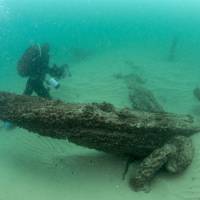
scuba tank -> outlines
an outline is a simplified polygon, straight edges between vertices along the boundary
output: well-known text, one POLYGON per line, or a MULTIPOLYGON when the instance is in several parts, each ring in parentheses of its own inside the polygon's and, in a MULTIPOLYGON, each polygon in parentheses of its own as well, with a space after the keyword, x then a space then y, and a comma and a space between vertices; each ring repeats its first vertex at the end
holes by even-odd
POLYGON ((19 60, 18 59, 17 68, 18 74, 23 77, 33 76, 38 69, 39 68, 44 67, 44 59, 47 65, 48 65, 49 56, 48 58, 49 47, 48 44, 44 44, 42 47, 40 44, 35 44, 26 49, 25 51, 19 60), (44 58, 45 56, 45 60, 44 58))
POLYGON ((22 77, 27 77, 31 75, 32 71, 33 71, 37 61, 37 58, 41 57, 41 49, 39 45, 34 45, 25 50, 25 51, 21 57, 18 61, 17 66, 17 70, 18 74, 22 77))

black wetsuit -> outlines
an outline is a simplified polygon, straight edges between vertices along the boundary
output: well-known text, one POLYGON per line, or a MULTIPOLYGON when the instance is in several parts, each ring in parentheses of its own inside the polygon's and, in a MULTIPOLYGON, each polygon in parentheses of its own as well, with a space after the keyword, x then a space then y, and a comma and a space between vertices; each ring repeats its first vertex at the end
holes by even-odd
POLYGON ((49 70, 49 50, 46 48, 42 46, 41 48, 38 46, 36 45, 30 48, 30 54, 31 62, 29 59, 30 65, 29 77, 27 81, 25 90, 24 90, 23 94, 28 95, 32 95, 33 91, 34 92, 39 96, 46 98, 51 98, 48 88, 47 89, 44 85, 45 77, 49 70))

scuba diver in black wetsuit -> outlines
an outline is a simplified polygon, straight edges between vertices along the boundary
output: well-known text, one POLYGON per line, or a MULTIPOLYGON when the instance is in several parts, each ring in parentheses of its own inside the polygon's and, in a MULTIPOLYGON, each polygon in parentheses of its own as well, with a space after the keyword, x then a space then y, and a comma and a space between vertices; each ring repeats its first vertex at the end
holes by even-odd
POLYGON ((49 68, 49 48, 48 43, 40 47, 39 45, 34 45, 28 48, 18 62, 18 72, 20 68, 21 70, 21 74, 25 75, 29 77, 27 81, 25 90, 24 90, 23 94, 27 95, 31 95, 34 92, 39 96, 46 98, 51 98, 49 92, 49 91, 44 85, 45 77, 48 72, 49 68))
POLYGON ((44 98, 51 99, 51 97, 49 91, 49 87, 45 87, 44 83, 47 83, 48 86, 52 86, 57 89, 60 86, 56 79, 64 78, 66 74, 66 69, 68 73, 68 75, 72 75, 69 72, 68 66, 66 64, 60 67, 57 67, 57 65, 53 65, 53 67, 49 68, 49 45, 47 44, 43 44, 42 46, 38 45, 33 45, 27 49, 19 60, 17 66, 18 73, 23 77, 28 77, 25 90, 24 90, 23 94, 28 95, 32 95, 33 91, 34 92, 39 96, 44 98), (49 79, 49 81, 46 81, 46 75, 48 74, 54 78, 49 79))
MULTIPOLYGON (((33 45, 26 49, 24 53, 17 63, 17 70, 20 76, 24 77, 28 77, 28 78, 25 89, 23 93, 23 94, 28 95, 32 95, 33 91, 34 92, 39 96, 44 98, 51 99, 51 97, 49 92, 49 85, 57 89, 60 85, 57 81, 56 79, 60 79, 65 77, 66 76, 71 76, 69 69, 67 64, 63 65, 59 67, 58 66, 54 64, 50 69, 49 64, 49 46, 48 44, 44 44, 41 46, 38 44, 34 45, 33 45), (47 82, 46 79, 46 75, 49 74, 49 75, 54 78, 50 78, 47 82), (48 86, 48 87, 45 87, 45 82, 48 86)), ((10 130, 16 127, 15 125, 9 122, 5 121, 4 123, 0 128, 3 127, 6 129, 10 130)))

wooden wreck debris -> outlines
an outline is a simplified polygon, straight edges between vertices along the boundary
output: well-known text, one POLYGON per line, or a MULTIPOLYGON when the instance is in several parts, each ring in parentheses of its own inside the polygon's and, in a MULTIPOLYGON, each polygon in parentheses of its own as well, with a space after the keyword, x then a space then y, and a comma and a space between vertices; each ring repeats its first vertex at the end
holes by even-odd
POLYGON ((124 80, 128 88, 129 92, 129 99, 131 103, 133 109, 135 110, 151 112, 164 112, 164 111, 163 107, 159 104, 154 95, 151 91, 144 86, 145 81, 139 76, 139 75, 131 73, 133 74, 124 75, 120 74, 114 74, 115 78, 122 79, 124 80))
POLYGON ((197 88, 194 88, 193 93, 194 97, 198 100, 200 101, 200 88, 199 87, 195 87, 197 88))
POLYGON ((172 114, 168 113, 154 113, 134 111, 127 109, 116 109, 113 105, 106 103, 99 104, 95 103, 91 104, 67 104, 60 101, 47 100, 37 97, 33 97, 20 95, 16 95, 11 93, 0 92, 0 119, 14 123, 18 126, 41 135, 59 139, 66 139, 76 144, 86 147, 118 155, 130 157, 137 159, 144 159, 140 167, 130 182, 136 190, 141 188, 152 179, 158 170, 165 166, 168 171, 179 172, 186 168, 192 162, 193 150, 189 136, 194 133, 198 132, 200 128, 196 126, 193 120, 190 116, 172 114))

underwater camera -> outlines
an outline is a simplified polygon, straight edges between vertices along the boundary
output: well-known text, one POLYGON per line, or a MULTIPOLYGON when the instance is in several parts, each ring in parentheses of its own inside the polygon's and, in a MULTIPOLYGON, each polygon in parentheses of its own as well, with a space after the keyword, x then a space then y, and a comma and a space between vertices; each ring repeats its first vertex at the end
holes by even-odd
POLYGON ((51 87, 51 88, 58 89, 60 86, 60 84, 55 78, 51 77, 47 80, 46 81, 47 85, 51 87))

